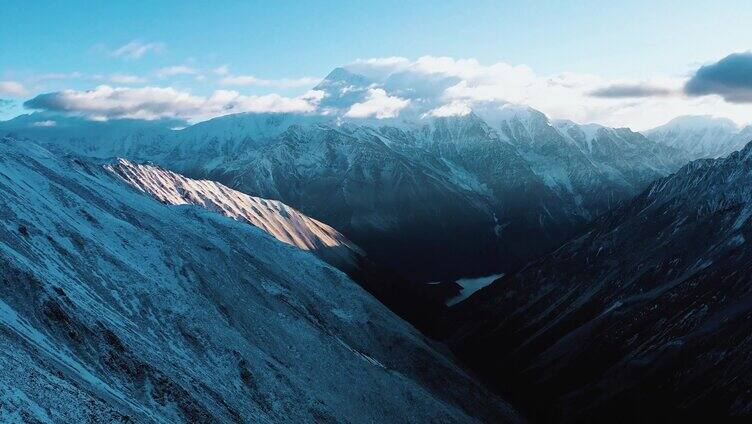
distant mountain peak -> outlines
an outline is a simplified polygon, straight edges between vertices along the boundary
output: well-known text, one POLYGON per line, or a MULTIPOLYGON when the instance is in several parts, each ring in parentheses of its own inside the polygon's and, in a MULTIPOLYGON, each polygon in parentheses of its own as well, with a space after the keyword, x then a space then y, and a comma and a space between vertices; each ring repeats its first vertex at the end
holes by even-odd
POLYGON ((313 90, 325 90, 334 86, 344 87, 345 86, 366 87, 372 84, 372 81, 365 76, 354 73, 342 67, 337 67, 328 74, 313 90))
POLYGON ((720 127, 732 131, 736 131, 740 128, 734 122, 727 118, 717 117, 710 115, 683 115, 670 120, 669 122, 657 128, 672 128, 695 129, 703 129, 709 127, 720 127))
POLYGON ((642 132, 649 138, 657 142, 687 151, 694 159, 705 158, 715 158, 724 156, 744 146, 748 140, 744 139, 743 131, 730 119, 714 117, 709 115, 687 115, 675 118, 664 125, 642 132))

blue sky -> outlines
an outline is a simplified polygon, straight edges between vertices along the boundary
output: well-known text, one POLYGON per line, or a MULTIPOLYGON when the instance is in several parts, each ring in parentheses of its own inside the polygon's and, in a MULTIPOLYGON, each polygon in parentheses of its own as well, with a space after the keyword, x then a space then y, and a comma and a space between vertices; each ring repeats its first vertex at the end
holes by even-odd
POLYGON ((19 103, 40 93, 66 89, 87 90, 103 83, 169 87, 207 96, 220 87, 217 68, 227 64, 226 75, 255 77, 268 83, 236 84, 234 88, 243 94, 298 95, 313 86, 305 80, 323 77, 333 68, 364 58, 402 57, 414 60, 425 55, 475 59, 482 64, 526 65, 538 75, 585 74, 616 80, 641 80, 688 77, 699 66, 752 48, 752 2, 730 1, 716 2, 712 8, 704 1, 621 2, 477 1, 396 1, 214 2, 152 1, 106 2, 84 1, 2 1, 3 23, 0 27, 0 80, 21 83, 23 90, 6 89, 0 97, 14 101, 14 107, 0 107, 0 120, 22 112, 19 103))

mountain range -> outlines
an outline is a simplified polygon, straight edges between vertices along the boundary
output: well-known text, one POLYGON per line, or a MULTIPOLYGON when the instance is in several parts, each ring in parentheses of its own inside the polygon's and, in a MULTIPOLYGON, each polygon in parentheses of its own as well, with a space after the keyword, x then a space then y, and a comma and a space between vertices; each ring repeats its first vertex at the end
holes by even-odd
MULTIPOLYGON (((442 117, 426 116, 422 109, 391 118, 349 118, 344 114, 238 114, 221 117, 176 130, 177 122, 118 120, 102 122, 37 113, 0 123, 0 133, 35 140, 51 150, 98 158, 121 157, 138 162, 149 161, 192 178, 213 180, 246 194, 281 201, 334 228, 365 250, 372 259, 415 281, 433 281, 506 272, 559 245, 592 219, 644 189, 652 180, 672 173, 691 158, 682 150, 653 141, 634 131, 550 120, 545 115, 528 107, 505 104, 480 106, 463 115, 442 117), (55 121, 55 126, 37 126, 42 121, 55 121)), ((324 106, 341 111, 365 97, 372 83, 365 77, 337 68, 316 89, 326 91, 324 106)), ((398 94, 406 82, 395 76, 390 83, 398 94)))
POLYGON ((0 223, 0 268, 6 288, 0 298, 2 361, 17 365, 0 370, 0 407, 40 421, 80 421, 86 413, 100 421, 226 421, 409 422, 514 422, 522 419, 493 389, 535 422, 637 421, 745 418, 751 415, 752 287, 749 281, 752 167, 752 130, 719 118, 688 116, 644 132, 552 119, 531 107, 488 101, 444 110, 434 101, 455 79, 396 72, 379 80, 338 67, 313 89, 322 94, 316 113, 241 113, 192 124, 173 119, 93 121, 82 116, 37 112, 0 123, 0 223), (386 95, 400 112, 368 113, 362 105, 386 95), (456 281, 472 282, 473 294, 456 281), (21 387, 12 382, 33 374, 21 387))

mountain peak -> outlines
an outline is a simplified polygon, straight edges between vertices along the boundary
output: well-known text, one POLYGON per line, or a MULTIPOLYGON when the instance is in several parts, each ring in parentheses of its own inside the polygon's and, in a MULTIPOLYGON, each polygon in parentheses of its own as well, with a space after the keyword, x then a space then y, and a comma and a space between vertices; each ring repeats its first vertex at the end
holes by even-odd
POLYGON ((694 159, 705 158, 715 158, 724 156, 744 146, 748 140, 743 139, 738 126, 730 119, 714 117, 709 115, 688 115, 678 117, 661 126, 644 132, 647 137, 657 142, 688 151, 694 159))
POLYGON ((342 87, 352 86, 359 87, 365 87, 370 85, 373 81, 362 75, 354 73, 342 67, 337 67, 328 74, 313 90, 325 90, 333 86, 342 87))
POLYGON ((675 118, 663 125, 658 127, 652 131, 662 128, 678 128, 690 130, 696 130, 705 129, 709 127, 722 128, 732 132, 738 130, 737 126, 731 119, 716 117, 709 115, 684 115, 675 118))

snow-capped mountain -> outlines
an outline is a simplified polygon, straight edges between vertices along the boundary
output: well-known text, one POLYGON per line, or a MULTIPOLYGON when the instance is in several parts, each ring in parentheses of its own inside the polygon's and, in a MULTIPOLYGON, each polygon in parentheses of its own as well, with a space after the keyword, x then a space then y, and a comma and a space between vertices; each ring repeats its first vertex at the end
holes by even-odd
POLYGON ((317 85, 312 89, 322 91, 326 93, 321 102, 321 106, 329 110, 343 110, 356 103, 363 101, 366 97, 368 88, 372 86, 374 82, 364 76, 353 73, 343 68, 335 68, 317 85))
POLYGON ((512 144, 538 178, 563 202, 577 215, 590 219, 611 208, 619 201, 630 197, 638 192, 654 179, 672 172, 688 161, 687 155, 676 149, 663 147, 628 129, 614 129, 592 124, 582 125, 567 121, 551 121, 542 113, 529 107, 508 105, 480 107, 477 113, 498 136, 500 140, 512 144))
POLYGON ((723 118, 716 118, 709 116, 680 116, 661 126, 644 132, 647 137, 662 144, 684 150, 690 154, 693 159, 723 157, 734 151, 741 149, 752 139, 752 128, 748 127, 740 129, 733 121, 723 118))
MULTIPOLYGON (((0 132, 32 137, 51 149, 104 158, 117 156, 140 162, 150 161, 191 178, 213 180, 249 195, 281 201, 332 227, 363 248, 374 261, 385 264, 418 281, 433 281, 506 272, 559 245, 588 221, 634 195, 652 181, 674 171, 688 161, 687 155, 675 148, 657 143, 629 130, 552 121, 535 109, 505 104, 480 105, 462 115, 438 117, 427 114, 429 92, 453 82, 449 80, 416 81, 410 74, 397 73, 379 81, 338 68, 315 88, 326 93, 321 103, 322 114, 237 114, 217 118, 176 131, 161 123, 149 123, 158 130, 123 133, 115 120, 110 134, 99 128, 93 138, 82 130, 75 134, 58 132, 56 128, 35 126, 35 119, 51 120, 50 115, 28 116, 0 124, 0 132), (405 96, 409 103, 399 116, 387 118, 349 118, 346 112, 355 104, 366 100, 375 87, 393 96, 405 96)), ((95 123, 104 129, 107 123, 95 123)))
POLYGON ((15 422, 400 422, 490 422, 516 420, 514 412, 475 382, 414 328, 402 321, 342 273, 300 249, 283 243, 260 229, 193 205, 166 205, 131 186, 96 162, 53 154, 31 142, 0 138, 0 379, 0 420, 15 422))
POLYGON ((617 415, 630 422, 665 417, 694 421, 706 417, 721 421, 752 415, 752 365, 749 360, 752 351, 752 281, 750 277, 752 222, 752 143, 722 159, 694 161, 670 176, 655 181, 635 199, 598 218, 584 233, 520 271, 502 278, 460 304, 451 320, 458 324, 453 334, 456 350, 486 374, 495 376, 506 393, 515 393, 540 420, 596 420, 617 415))

